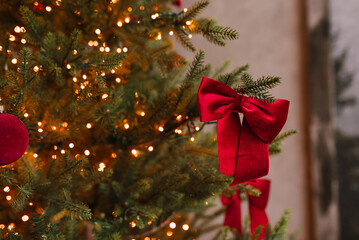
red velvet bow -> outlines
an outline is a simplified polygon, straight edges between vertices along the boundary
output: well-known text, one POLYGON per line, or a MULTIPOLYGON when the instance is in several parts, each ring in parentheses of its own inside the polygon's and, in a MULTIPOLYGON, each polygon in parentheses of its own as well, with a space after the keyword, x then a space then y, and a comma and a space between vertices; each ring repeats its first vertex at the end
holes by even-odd
MULTIPOLYGON (((259 179, 252 182, 247 183, 252 186, 261 191, 261 195, 257 197, 248 195, 249 207, 250 223, 251 233, 254 233, 258 226, 262 225, 263 226, 261 234, 259 239, 265 239, 266 226, 268 223, 268 218, 265 209, 267 205, 269 197, 270 185, 270 180, 264 179, 259 179)), ((222 195, 221 199, 223 204, 227 206, 226 211, 224 223, 225 226, 229 226, 231 228, 235 228, 240 235, 242 233, 241 216, 241 202, 240 197, 238 192, 231 197, 226 197, 222 195)))
POLYGON ((289 106, 289 101, 280 99, 277 99, 275 103, 267 103, 261 100, 237 94, 232 88, 222 83, 209 78, 203 77, 201 84, 198 91, 197 102, 201 121, 209 121, 218 120, 217 129, 219 163, 220 171, 226 175, 234 176, 233 185, 258 178, 268 174, 269 164, 269 158, 268 145, 278 134, 286 122, 289 106), (238 112, 243 113, 243 121, 242 126, 238 112))

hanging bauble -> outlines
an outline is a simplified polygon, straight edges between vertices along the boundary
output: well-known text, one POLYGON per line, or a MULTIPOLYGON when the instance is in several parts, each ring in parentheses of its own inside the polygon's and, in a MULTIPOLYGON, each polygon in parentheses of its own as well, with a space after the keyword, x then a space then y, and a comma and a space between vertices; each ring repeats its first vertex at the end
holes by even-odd
POLYGON ((28 146, 29 138, 28 132, 23 122, 16 117, 10 114, 2 113, 2 109, 0 105, 0 166, 5 165, 12 163, 21 158, 21 157, 25 152, 28 146))

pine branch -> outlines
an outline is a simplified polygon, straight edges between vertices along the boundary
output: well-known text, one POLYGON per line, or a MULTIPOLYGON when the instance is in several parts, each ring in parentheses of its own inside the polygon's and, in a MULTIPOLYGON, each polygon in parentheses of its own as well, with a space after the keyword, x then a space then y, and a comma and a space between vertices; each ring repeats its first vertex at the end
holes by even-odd
POLYGON ((192 20, 203 10, 209 5, 209 1, 207 0, 202 0, 197 2, 196 2, 192 7, 187 10, 189 11, 182 13, 183 14, 179 15, 178 20, 180 22, 184 22, 188 20, 192 20))
POLYGON ((179 40, 183 47, 184 47, 193 52, 197 50, 196 49, 190 40, 187 33, 179 26, 175 26, 175 28, 174 29, 176 38, 179 40))
POLYGON ((268 76, 266 77, 262 77, 256 81, 251 84, 246 86, 245 89, 246 91, 259 93, 273 88, 277 86, 281 83, 281 81, 279 77, 272 77, 268 76))

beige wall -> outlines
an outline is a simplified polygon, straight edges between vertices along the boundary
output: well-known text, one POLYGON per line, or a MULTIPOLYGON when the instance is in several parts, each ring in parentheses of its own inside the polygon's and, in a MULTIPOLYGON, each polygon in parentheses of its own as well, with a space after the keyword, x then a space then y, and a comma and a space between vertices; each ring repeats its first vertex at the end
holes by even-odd
MULTIPOLYGON (((232 59, 232 67, 250 63, 250 73, 256 77, 264 75, 274 75, 282 77, 283 83, 272 92, 278 98, 284 98, 291 101, 290 111, 285 130, 294 129, 299 130, 299 134, 285 141, 282 154, 271 158, 269 178, 273 181, 269 203, 267 211, 271 222, 275 222, 279 219, 286 208, 292 208, 292 216, 289 227, 292 233, 300 229, 299 239, 309 239, 310 223, 308 198, 308 172, 305 167, 308 163, 306 145, 306 130, 305 117, 307 112, 305 105, 308 91, 304 88, 303 62, 302 25, 299 7, 300 0, 293 1, 283 0, 228 0, 220 1, 213 1, 202 16, 209 16, 218 20, 220 24, 237 29, 241 34, 240 39, 230 43, 224 48, 214 46, 199 38, 195 39, 196 47, 206 50, 206 61, 216 66, 228 59, 232 59)), ((192 1, 184 1, 184 7, 188 7, 192 1)), ((188 58, 193 57, 190 53, 183 51, 188 58)))

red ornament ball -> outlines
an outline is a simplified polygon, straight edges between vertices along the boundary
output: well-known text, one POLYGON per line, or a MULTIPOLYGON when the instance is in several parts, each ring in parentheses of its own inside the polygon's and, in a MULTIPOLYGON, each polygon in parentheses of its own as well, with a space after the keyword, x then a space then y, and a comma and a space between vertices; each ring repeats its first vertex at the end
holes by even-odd
POLYGON ((16 117, 10 114, 2 113, 0 116, 0 166, 9 164, 19 159, 25 152, 27 148, 29 140, 28 132, 23 122, 16 117))

